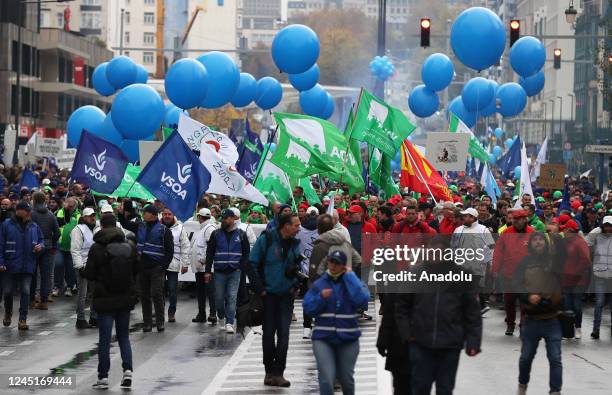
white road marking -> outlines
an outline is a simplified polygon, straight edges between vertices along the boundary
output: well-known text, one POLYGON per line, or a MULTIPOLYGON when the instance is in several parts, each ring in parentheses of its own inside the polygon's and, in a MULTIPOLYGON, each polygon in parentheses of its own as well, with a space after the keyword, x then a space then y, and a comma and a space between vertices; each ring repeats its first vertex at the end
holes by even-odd
POLYGON ((26 340, 28 341, 24 341, 18 344, 18 346, 25 346, 33 344, 36 341, 32 340, 26 340))
POLYGON ((43 336, 47 336, 51 334, 52 333, 54 332, 52 331, 43 331, 39 333, 36 335, 43 336))
POLYGON ((14 350, 8 350, 0 352, 0 356, 7 356, 12 354, 13 352, 14 354, 14 350))
POLYGON ((54 326, 56 327, 65 327, 69 324, 67 323, 63 322, 65 323, 59 323, 54 326))

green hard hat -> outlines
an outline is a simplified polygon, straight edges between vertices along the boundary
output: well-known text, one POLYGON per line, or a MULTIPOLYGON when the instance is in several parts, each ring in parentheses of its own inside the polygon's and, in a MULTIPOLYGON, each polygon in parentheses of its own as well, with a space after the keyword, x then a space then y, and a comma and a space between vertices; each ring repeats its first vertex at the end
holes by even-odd
POLYGON ((557 190, 553 194, 553 198, 556 199, 562 198, 563 194, 562 192, 557 190))

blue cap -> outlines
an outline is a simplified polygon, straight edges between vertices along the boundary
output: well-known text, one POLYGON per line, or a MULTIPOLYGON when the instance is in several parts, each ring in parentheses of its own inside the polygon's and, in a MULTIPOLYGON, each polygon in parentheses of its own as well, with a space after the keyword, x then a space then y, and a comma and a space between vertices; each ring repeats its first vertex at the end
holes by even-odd
POLYGON ((347 263, 347 257, 345 253, 341 251, 337 250, 328 254, 328 260, 330 260, 334 262, 339 264, 346 265, 347 263))

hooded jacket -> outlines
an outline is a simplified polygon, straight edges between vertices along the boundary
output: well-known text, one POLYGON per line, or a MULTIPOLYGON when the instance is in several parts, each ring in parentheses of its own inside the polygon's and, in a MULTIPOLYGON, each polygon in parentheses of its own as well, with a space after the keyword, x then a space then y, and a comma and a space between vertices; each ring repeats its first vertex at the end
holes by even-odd
POLYGON ((326 258, 329 253, 333 251, 339 250, 345 253, 347 257, 347 266, 354 269, 361 266, 361 257, 348 241, 347 243, 341 230, 334 228, 322 234, 315 240, 310 258, 309 273, 310 281, 313 282, 323 274, 327 269, 327 263, 326 258))
POLYGON ((57 219, 48 209, 46 205, 42 204, 35 205, 31 215, 32 221, 38 225, 42 232, 46 248, 55 248, 60 237, 60 232, 57 219))
POLYGON ((186 233, 183 230, 183 225, 180 221, 176 220, 172 226, 167 227, 172 234, 174 243, 174 247, 173 258, 167 270, 174 272, 179 272, 182 267, 188 267, 190 262, 189 262, 191 250, 191 245, 186 233))
POLYGON ((15 217, 6 220, 0 227, 0 266, 5 266, 8 272, 14 274, 18 273, 33 274, 36 267, 36 254, 33 249, 35 245, 40 244, 44 247, 43 236, 39 226, 30 220, 27 220, 24 224, 20 224, 18 219, 15 217))

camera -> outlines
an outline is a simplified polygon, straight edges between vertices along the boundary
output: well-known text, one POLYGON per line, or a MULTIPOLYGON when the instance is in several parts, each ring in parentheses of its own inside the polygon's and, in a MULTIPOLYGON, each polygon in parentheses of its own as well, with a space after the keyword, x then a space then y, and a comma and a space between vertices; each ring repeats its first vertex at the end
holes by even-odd
POLYGON ((299 254, 287 267, 285 273, 285 277, 296 279, 301 282, 309 280, 309 276, 301 271, 301 262, 306 258, 303 254, 299 254))

